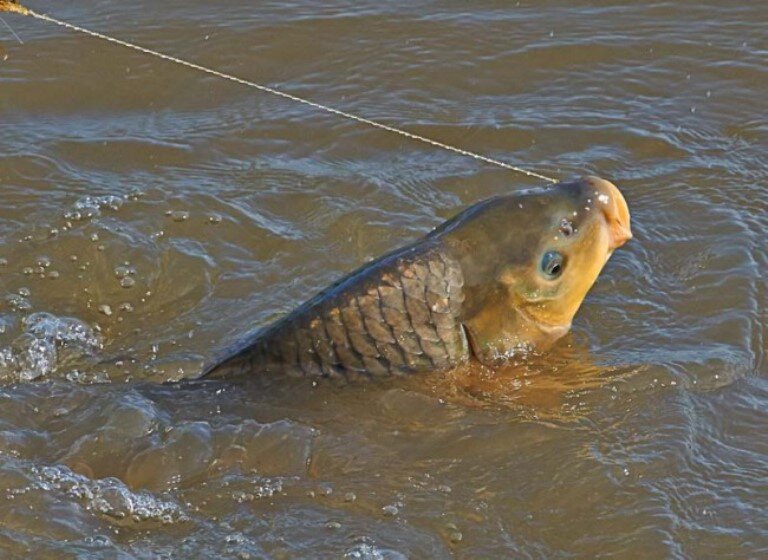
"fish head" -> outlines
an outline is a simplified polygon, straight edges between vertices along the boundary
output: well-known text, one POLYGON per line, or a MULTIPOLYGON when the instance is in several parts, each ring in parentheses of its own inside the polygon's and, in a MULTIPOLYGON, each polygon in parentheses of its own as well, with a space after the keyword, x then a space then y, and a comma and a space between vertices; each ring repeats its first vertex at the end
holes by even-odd
POLYGON ((532 349, 543 350, 569 331, 573 318, 613 252, 632 238, 629 210, 623 195, 613 183, 596 177, 585 177, 578 180, 498 197, 482 202, 460 215, 445 229, 444 242, 460 262, 465 281, 462 320, 474 353, 481 362, 491 364, 532 349))

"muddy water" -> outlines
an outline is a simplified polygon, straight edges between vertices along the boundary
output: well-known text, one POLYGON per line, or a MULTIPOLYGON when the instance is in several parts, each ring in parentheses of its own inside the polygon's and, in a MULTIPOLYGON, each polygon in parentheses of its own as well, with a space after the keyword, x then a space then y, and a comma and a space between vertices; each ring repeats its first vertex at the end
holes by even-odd
POLYGON ((496 372, 468 370, 446 376, 345 386, 286 379, 170 384, 159 383, 192 376, 235 336, 269 322, 358 264, 416 237, 479 198, 536 184, 519 176, 360 126, 31 20, 4 16, 25 44, 0 27, 0 554, 4 558, 754 558, 768 556, 768 387, 766 361, 768 165, 766 4, 761 2, 585 3, 577 9, 568 2, 225 2, 102 2, 32 3, 33 8, 333 105, 563 178, 590 172, 619 183, 633 211, 635 240, 614 256, 577 318, 573 333, 550 353, 496 372))

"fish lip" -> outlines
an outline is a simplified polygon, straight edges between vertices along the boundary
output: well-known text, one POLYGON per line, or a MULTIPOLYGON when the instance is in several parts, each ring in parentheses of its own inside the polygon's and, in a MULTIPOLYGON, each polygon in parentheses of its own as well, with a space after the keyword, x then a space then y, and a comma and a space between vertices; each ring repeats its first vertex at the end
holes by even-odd
POLYGON ((612 220, 605 210, 604 211, 605 218, 608 225, 610 241, 609 242, 609 254, 622 246, 633 238, 633 236, 628 222, 624 223, 618 220, 612 220))
POLYGON ((587 177, 583 179, 589 184, 593 185, 595 189, 594 193, 608 229, 609 235, 609 251, 611 252, 623 245, 633 238, 629 208, 625 198, 617 186, 609 181, 596 177, 587 177))

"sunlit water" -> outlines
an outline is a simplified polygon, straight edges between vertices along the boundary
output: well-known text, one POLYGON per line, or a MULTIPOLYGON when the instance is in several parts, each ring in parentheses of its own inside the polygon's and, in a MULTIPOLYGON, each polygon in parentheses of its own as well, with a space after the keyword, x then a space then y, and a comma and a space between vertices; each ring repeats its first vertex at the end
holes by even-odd
POLYGON ((565 340, 550 353, 493 373, 473 368, 448 375, 348 385, 284 379, 162 384, 195 375, 216 353, 243 332, 267 323, 360 263, 415 238, 474 201, 534 184, 531 180, 31 20, 3 16, 25 43, 0 26, 0 553, 3 558, 756 558, 768 556, 768 392, 766 346, 768 193, 767 6, 761 2, 592 3, 576 8, 569 2, 119 2, 29 3, 35 9, 323 102, 563 178, 592 172, 619 183, 632 208, 635 239, 612 258, 565 340))

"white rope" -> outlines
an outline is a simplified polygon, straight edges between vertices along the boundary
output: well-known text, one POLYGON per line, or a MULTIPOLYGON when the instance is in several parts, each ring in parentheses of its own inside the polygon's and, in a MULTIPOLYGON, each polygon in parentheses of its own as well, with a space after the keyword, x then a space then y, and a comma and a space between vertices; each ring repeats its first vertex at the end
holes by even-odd
POLYGON ((45 21, 115 44, 221 78, 293 101, 363 124, 393 133, 487 163, 535 178, 554 183, 558 182, 556 179, 507 163, 473 152, 456 147, 376 121, 362 117, 269 87, 206 67, 97 32, 23 8, 18 12, 45 21))

